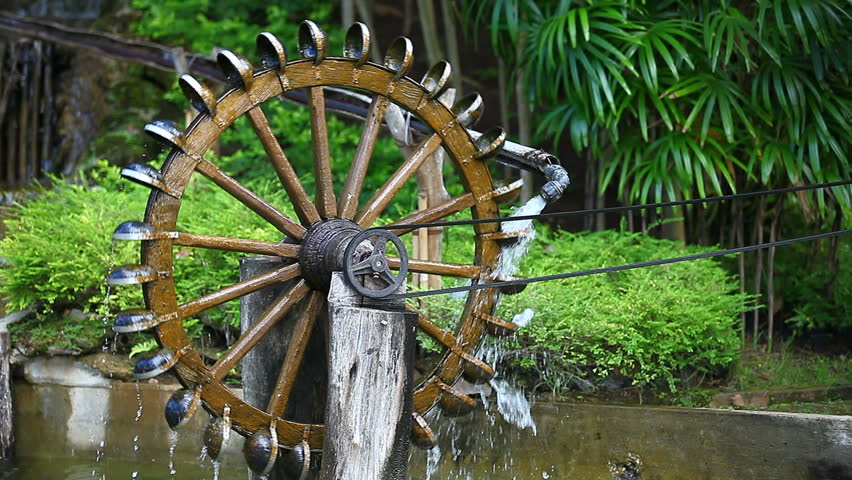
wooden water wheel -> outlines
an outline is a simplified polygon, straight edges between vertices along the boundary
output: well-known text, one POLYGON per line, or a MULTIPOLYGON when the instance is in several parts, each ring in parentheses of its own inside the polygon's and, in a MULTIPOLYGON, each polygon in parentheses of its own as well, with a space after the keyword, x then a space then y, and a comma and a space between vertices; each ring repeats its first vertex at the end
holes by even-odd
MULTIPOLYGON (((323 447, 324 425, 290 422, 284 415, 309 334, 323 316, 330 273, 341 268, 342 255, 352 237, 376 225, 401 236, 413 230, 393 226, 432 221, 469 209, 475 219, 499 217, 498 200, 513 188, 495 188, 484 159, 501 150, 505 135, 499 128, 475 139, 467 129, 481 115, 482 101, 478 95, 467 96, 450 109, 437 99, 451 72, 446 61, 433 66, 419 83, 406 75, 412 62, 411 41, 399 37, 387 51, 382 65, 367 61, 370 37, 365 25, 355 24, 348 32, 342 56, 328 56, 326 36, 313 22, 307 21, 301 25, 298 45, 302 58, 288 62, 281 42, 272 33, 259 34, 256 46, 263 66, 256 70, 240 55, 224 50, 217 59, 229 82, 229 89, 217 100, 209 89, 185 74, 179 82, 198 115, 183 132, 169 122, 153 122, 145 130, 172 147, 162 169, 136 163, 122 170, 126 177, 153 188, 143 222, 125 222, 115 231, 114 239, 141 241, 141 264, 115 268, 107 281, 112 284, 142 284, 147 308, 120 312, 113 327, 120 333, 154 329, 162 350, 136 364, 137 377, 147 378, 173 368, 184 387, 173 396, 166 408, 166 419, 173 428, 182 425, 201 404, 215 418, 208 430, 208 453, 215 457, 218 445, 230 429, 246 436, 260 455, 247 460, 259 472, 272 465, 280 447, 302 458, 323 447), (280 242, 211 236, 176 230, 183 203, 194 200, 184 192, 193 174, 204 176, 262 218, 280 234, 280 242), (217 249, 284 258, 284 266, 179 304, 173 259, 179 248, 217 249), (290 218, 227 173, 204 154, 241 115, 248 118, 298 217, 290 218), (257 320, 214 364, 206 360, 191 342, 182 321, 215 306, 270 286, 286 284, 287 288, 257 320), (274 325, 297 307, 304 312, 295 319, 295 332, 281 370, 273 397, 265 408, 255 408, 239 398, 223 379, 274 325), (440 147, 451 157, 466 193, 387 225, 378 225, 379 218, 425 159, 440 147), (389 102, 412 114, 431 130, 409 158, 401 159, 395 173, 363 205, 358 202, 375 143, 389 102), (286 90, 305 90, 311 115, 315 194, 307 192, 277 139, 262 107, 286 90), (323 87, 331 86, 371 94, 372 102, 344 185, 333 185, 323 87)), ((424 447, 433 446, 436 438, 422 416, 436 405, 452 416, 465 413, 475 406, 474 400, 452 388, 462 375, 474 382, 488 381, 495 371, 473 355, 484 334, 509 334, 516 326, 492 317, 498 292, 487 288, 469 293, 455 332, 446 331, 421 315, 418 326, 447 350, 437 365, 414 390, 413 442, 424 447)), ((478 284, 496 280, 493 272, 500 251, 498 223, 483 223, 469 226, 476 239, 470 265, 414 260, 408 262, 410 272, 462 278, 478 284)), ((389 259, 392 269, 403 263, 389 259)))

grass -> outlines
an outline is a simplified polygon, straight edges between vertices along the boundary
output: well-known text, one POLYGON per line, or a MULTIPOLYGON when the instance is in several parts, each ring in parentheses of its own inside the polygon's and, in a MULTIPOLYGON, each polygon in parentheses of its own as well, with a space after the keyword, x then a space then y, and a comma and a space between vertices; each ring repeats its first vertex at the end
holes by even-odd
POLYGON ((849 354, 831 356, 819 355, 786 345, 776 352, 767 352, 746 347, 733 370, 727 387, 736 390, 752 390, 785 387, 793 388, 820 385, 852 384, 852 359, 849 354))

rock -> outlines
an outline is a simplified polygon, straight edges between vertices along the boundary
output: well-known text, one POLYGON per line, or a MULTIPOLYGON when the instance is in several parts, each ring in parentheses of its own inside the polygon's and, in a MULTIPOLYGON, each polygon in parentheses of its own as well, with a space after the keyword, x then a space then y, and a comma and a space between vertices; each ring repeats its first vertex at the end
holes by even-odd
POLYGON ((133 372, 133 362, 125 355, 117 355, 105 352, 101 352, 84 356, 79 358, 80 362, 87 366, 98 370, 103 376, 107 378, 125 381, 129 381, 134 379, 133 372))
POLYGON ((110 385, 110 380, 102 376, 100 372, 72 358, 73 357, 39 357, 26 361, 23 366, 24 377, 30 384, 55 384, 67 386, 98 387, 110 385))
POLYGON ((770 402, 769 392, 766 390, 739 392, 729 393, 720 393, 713 396, 710 403, 710 408, 719 408, 733 406, 755 408, 765 408, 769 406, 770 402))

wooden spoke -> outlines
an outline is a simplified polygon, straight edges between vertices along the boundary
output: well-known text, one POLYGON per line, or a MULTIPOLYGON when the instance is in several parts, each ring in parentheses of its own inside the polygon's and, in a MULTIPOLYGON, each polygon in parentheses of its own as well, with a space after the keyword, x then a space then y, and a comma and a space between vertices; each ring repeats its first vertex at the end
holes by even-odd
POLYGON ((215 165, 202 158, 195 167, 201 173, 282 232, 297 239, 302 239, 307 229, 294 221, 237 181, 223 172, 215 165))
MULTIPOLYGON (((408 271, 414 273, 421 273, 445 276, 449 276, 467 278, 479 278, 482 271, 480 267, 475 265, 455 264, 432 261, 413 259, 408 259, 408 271)), ((388 264, 391 269, 399 269, 400 262, 398 257, 388 257, 388 264)))
POLYGON ((264 311, 258 319, 248 330, 244 332, 227 353, 220 358, 210 370, 214 381, 221 381, 234 367, 281 318, 299 301, 308 293, 309 288, 305 280, 299 280, 299 282, 283 294, 271 305, 264 311))
POLYGON ((390 228, 396 225, 408 225, 431 222, 441 219, 465 209, 471 207, 475 204, 475 200, 472 194, 468 193, 463 195, 426 209, 418 211, 408 216, 389 224, 385 228, 399 235, 411 232, 414 228, 390 228))
POLYGON ((321 219, 315 205, 311 201, 299 178, 271 129, 267 118, 259 106, 248 111, 249 118, 255 131, 272 163, 282 184, 287 192, 299 218, 303 225, 311 225, 321 219))
POLYGON ((270 271, 236 283, 183 304, 179 306, 177 311, 179 318, 186 318, 197 314, 207 309, 272 285, 296 278, 300 273, 300 268, 298 264, 293 264, 270 271))
POLYGON ((320 291, 311 291, 304 314, 299 319, 292 333, 289 347, 284 359, 275 388, 269 402, 267 410, 273 417, 281 417, 285 412, 291 391, 296 379, 297 374, 317 319, 325 304, 325 299, 320 291))
MULTIPOLYGON (((389 228, 395 225, 407 225, 432 222, 436 221, 475 205, 476 201, 471 193, 468 193, 449 200, 433 207, 415 212, 408 216, 387 225, 386 228, 398 235, 400 235, 411 232, 414 229, 408 228, 389 228)), ((512 196, 518 192, 523 184, 520 180, 495 189, 478 198, 482 201, 494 199, 499 202, 502 199, 512 196)))
POLYGON ((325 112, 325 99, 322 87, 313 87, 308 89, 308 100, 311 117, 312 140, 314 155, 314 164, 316 187, 316 202, 321 218, 329 218, 337 216, 336 202, 334 193, 329 150, 327 127, 325 112))
POLYGON ((355 220, 363 229, 372 225, 403 186, 415 173, 426 158, 437 150, 441 143, 441 138, 438 134, 434 134, 422 141, 415 151, 397 170, 391 177, 376 193, 369 201, 355 220))
POLYGON ((363 183, 387 106, 389 102, 388 98, 383 96, 375 96, 371 104, 367 116, 365 126, 341 195, 339 199, 338 212, 341 217, 349 219, 353 218, 358 206, 358 198, 361 192, 363 183))
POLYGON ((479 365, 484 363, 480 360, 464 350, 468 345, 452 334, 441 328, 411 307, 407 306, 407 310, 418 313, 418 327, 425 333, 456 355, 457 355, 467 362, 479 365))
POLYGON ((176 237, 173 241, 174 244, 184 246, 233 251, 252 254, 278 256, 288 258, 298 258, 300 245, 289 243, 282 243, 245 239, 178 232, 176 237))

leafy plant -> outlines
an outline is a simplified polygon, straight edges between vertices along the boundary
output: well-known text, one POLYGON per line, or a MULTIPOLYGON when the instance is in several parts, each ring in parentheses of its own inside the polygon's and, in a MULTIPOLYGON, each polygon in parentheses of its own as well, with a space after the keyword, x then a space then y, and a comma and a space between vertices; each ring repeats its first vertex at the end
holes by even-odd
MULTIPOLYGON (((575 377, 591 385, 600 385, 611 375, 626 377, 633 386, 651 385, 676 390, 682 373, 692 371, 708 374, 720 373, 738 357, 737 317, 744 299, 734 292, 736 284, 715 261, 708 259, 662 266, 532 284, 520 295, 503 297, 498 314, 505 319, 529 307, 535 311, 534 321, 520 331, 515 346, 518 367, 539 377, 540 382, 555 390, 567 388, 575 377)), ((701 248, 680 246, 672 242, 633 234, 609 231, 580 234, 551 234, 542 231, 521 268, 521 275, 532 276, 589 269, 700 252, 701 248)))
MULTIPOLYGON (((828 0, 801 2, 707 2, 696 0, 635 1, 631 0, 542 1, 522 0, 464 1, 465 16, 474 29, 488 25, 493 48, 506 61, 524 70, 527 94, 539 118, 539 134, 558 139, 566 131, 578 153, 588 149, 603 163, 598 180, 601 190, 614 183, 633 200, 643 201, 721 193, 743 187, 745 180, 762 185, 793 184, 805 181, 816 183, 848 177, 850 108, 848 32, 852 22, 844 2, 828 0), (526 45, 522 53, 516 54, 518 44, 526 45)), ((831 195, 848 210, 852 204, 849 190, 835 189, 831 195)), ((816 194, 823 209, 823 194, 816 194)))

